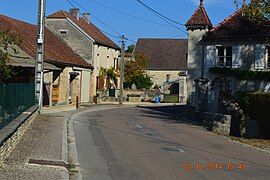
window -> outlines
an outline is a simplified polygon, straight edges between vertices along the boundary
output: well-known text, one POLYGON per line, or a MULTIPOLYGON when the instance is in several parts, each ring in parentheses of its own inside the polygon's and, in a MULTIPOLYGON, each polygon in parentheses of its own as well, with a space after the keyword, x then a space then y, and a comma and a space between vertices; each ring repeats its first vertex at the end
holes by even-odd
POLYGON ((217 56, 218 66, 221 66, 232 67, 232 47, 230 46, 218 46, 217 49, 217 56))
POLYGON ((170 74, 166 74, 166 82, 169 82, 170 80, 170 74))
POLYGON ((118 59, 116 58, 114 58, 114 69, 117 70, 118 68, 118 59))
POLYGON ((66 35, 67 34, 67 30, 59 30, 59 33, 62 35, 66 35))

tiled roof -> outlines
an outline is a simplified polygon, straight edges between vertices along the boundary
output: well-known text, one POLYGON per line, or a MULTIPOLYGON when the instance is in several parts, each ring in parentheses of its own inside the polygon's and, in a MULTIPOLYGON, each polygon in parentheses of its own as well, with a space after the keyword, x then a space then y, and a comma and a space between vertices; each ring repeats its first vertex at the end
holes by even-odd
POLYGON ((61 10, 47 17, 49 19, 69 19, 79 27, 88 35, 95 40, 96 43, 119 50, 120 48, 109 38, 104 34, 103 34, 99 28, 98 28, 93 24, 80 17, 79 19, 78 19, 71 14, 65 11, 61 10))
POLYGON ((270 37, 270 29, 269 22, 261 23, 263 24, 259 25, 253 22, 248 19, 243 15, 244 11, 243 8, 242 8, 237 11, 231 15, 218 25, 210 30, 204 37, 204 40, 218 38, 252 38, 252 37, 256 38, 265 37, 270 37))
MULTIPOLYGON (((92 68, 92 66, 83 60, 76 54, 64 43, 60 39, 47 29, 45 29, 45 61, 51 63, 59 65, 70 66, 82 67, 87 68, 92 68)), ((36 58, 36 44, 37 30, 37 26, 21 21, 2 15, 0 15, 0 30, 4 30, 8 29, 15 33, 19 35, 23 42, 20 44, 20 48, 25 52, 34 58, 36 58)))
POLYGON ((185 24, 187 28, 198 27, 206 27, 211 28, 212 26, 211 20, 210 19, 204 7, 203 2, 204 1, 201 1, 200 6, 198 8, 187 22, 186 24, 185 24))
POLYGON ((139 38, 135 48, 135 53, 144 53, 149 56, 150 65, 148 69, 151 70, 174 70, 187 69, 187 62, 188 44, 188 40, 186 39, 163 39, 145 38, 141 38, 140 40, 139 38))

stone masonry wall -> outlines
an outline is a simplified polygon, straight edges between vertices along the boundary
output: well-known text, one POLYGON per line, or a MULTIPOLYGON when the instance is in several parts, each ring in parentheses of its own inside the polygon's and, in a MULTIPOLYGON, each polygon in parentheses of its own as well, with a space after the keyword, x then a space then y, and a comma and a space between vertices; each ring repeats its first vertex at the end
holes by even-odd
POLYGON ((86 35, 82 34, 80 30, 70 22, 68 20, 64 19, 47 19, 46 22, 46 27, 61 39, 75 52, 85 60, 89 63, 93 64, 92 60, 93 52, 93 41, 90 40, 86 35), (62 33, 65 31, 67 33, 62 33))
POLYGON ((4 161, 9 155, 16 146, 24 134, 25 132, 36 117, 38 113, 37 114, 37 111, 33 114, 22 124, 20 126, 12 136, 5 142, 1 145, 0 150, 0 167, 1 167, 4 161))

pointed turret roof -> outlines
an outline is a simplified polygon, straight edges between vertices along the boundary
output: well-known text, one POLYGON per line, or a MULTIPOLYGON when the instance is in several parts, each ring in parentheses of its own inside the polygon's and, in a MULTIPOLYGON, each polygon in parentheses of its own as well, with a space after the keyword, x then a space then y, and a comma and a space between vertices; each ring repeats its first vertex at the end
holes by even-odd
POLYGON ((187 29, 200 28, 212 28, 212 24, 210 19, 205 9, 203 2, 203 0, 200 0, 200 4, 196 11, 195 11, 191 17, 187 22, 185 25, 186 25, 187 29))

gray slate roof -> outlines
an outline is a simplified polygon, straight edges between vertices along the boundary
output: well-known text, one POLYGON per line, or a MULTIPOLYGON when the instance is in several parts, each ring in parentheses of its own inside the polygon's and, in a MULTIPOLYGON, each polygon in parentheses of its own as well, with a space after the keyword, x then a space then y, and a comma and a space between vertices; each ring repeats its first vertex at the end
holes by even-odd
POLYGON ((151 70, 178 70, 187 69, 187 62, 188 44, 188 40, 186 39, 167 39, 145 38, 140 38, 137 42, 134 52, 135 54, 138 53, 144 53, 149 57, 150 65, 148 69, 151 70))

